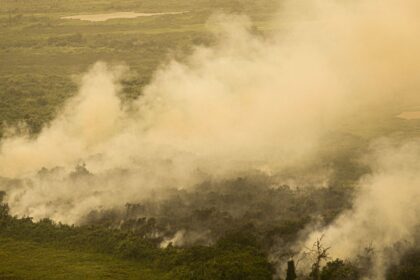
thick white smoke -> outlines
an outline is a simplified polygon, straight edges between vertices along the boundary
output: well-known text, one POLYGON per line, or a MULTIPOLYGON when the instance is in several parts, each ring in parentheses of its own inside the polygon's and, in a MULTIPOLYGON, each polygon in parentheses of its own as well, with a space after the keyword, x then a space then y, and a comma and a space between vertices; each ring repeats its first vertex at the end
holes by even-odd
MULTIPOLYGON (((119 82, 129 69, 98 63, 91 68, 81 81, 78 94, 68 102, 59 115, 34 138, 27 136, 10 137, 2 140, 0 154, 0 176, 12 178, 27 178, 17 184, 6 180, 1 188, 7 190, 7 200, 13 214, 31 216, 37 219, 45 217, 68 223, 76 223, 91 210, 116 206, 152 195, 169 186, 186 187, 198 182, 205 176, 229 176, 252 169, 268 170, 275 173, 288 167, 306 165, 316 160, 325 137, 331 132, 362 131, 376 126, 377 120, 394 114, 403 104, 418 102, 420 58, 420 5, 417 0, 366 1, 285 1, 277 24, 279 31, 265 37, 252 34, 252 24, 245 16, 215 16, 210 22, 220 40, 214 47, 198 47, 184 63, 173 61, 161 67, 143 93, 129 108, 124 108, 118 97, 121 87, 119 82), (81 161, 96 175, 66 175, 81 161), (36 175, 42 167, 55 170, 36 175)), ((378 243, 387 245, 409 237, 419 211, 412 205, 418 193, 418 177, 414 172, 418 156, 399 149, 384 148, 385 155, 375 159, 374 173, 362 183, 363 191, 355 203, 355 209, 342 217, 327 231, 328 241, 335 242, 341 236, 345 237, 336 247, 337 255, 352 254, 361 235, 351 233, 358 228, 365 228, 365 234, 379 235, 378 243), (367 212, 383 219, 368 219, 367 212), (390 221, 399 223, 394 227, 390 226, 390 221)))
POLYGON ((420 177, 418 173, 420 166, 420 146, 418 142, 411 142, 400 145, 393 144, 386 140, 382 140, 372 145, 372 152, 367 159, 371 164, 373 172, 360 181, 359 194, 354 203, 353 209, 345 212, 332 224, 326 228, 312 233, 306 241, 305 247, 309 247, 322 236, 323 246, 330 247, 330 255, 344 259, 353 258, 358 255, 362 255, 365 248, 372 246, 375 251, 373 273, 372 278, 377 279, 384 279, 385 268, 409 247, 413 246, 418 236, 418 231, 420 211, 420 177))

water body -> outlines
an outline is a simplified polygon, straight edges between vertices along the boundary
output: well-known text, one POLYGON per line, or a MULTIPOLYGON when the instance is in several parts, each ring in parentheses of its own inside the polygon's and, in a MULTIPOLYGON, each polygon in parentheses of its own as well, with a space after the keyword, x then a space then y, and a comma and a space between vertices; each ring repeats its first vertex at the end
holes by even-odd
POLYGON ((100 14, 80 15, 61 17, 63 19, 73 19, 94 22, 99 22, 106 21, 112 19, 130 19, 140 17, 156 16, 163 15, 173 15, 185 13, 187 12, 177 12, 155 13, 147 13, 125 12, 113 12, 115 13, 100 14))

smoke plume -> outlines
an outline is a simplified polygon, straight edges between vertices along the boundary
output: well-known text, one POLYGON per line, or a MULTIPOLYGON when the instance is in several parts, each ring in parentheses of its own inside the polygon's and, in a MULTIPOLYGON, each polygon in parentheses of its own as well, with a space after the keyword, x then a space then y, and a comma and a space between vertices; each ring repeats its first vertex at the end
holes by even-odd
POLYGON ((419 237, 418 227, 419 223, 420 207, 418 202, 420 198, 420 177, 418 173, 420 166, 420 145, 416 142, 411 142, 401 145, 397 145, 387 140, 381 140, 372 145, 372 152, 367 158, 372 167, 372 173, 362 178, 359 184, 359 193, 352 209, 343 213, 336 221, 326 228, 312 233, 306 241, 305 247, 309 247, 323 235, 322 241, 325 247, 330 247, 330 256, 346 259, 350 259, 362 254, 365 248, 372 247, 375 251, 374 258, 373 279, 384 279, 385 268, 397 259, 406 249, 415 244, 419 237))
MULTIPOLYGON (((182 62, 174 60, 160 67, 149 85, 144 88, 142 95, 129 106, 123 105, 118 96, 122 89, 120 82, 131 71, 126 67, 96 63, 81 79, 78 93, 68 101, 56 118, 36 136, 20 135, 2 139, 0 151, 0 175, 4 177, 1 188, 7 191, 6 199, 13 214, 39 219, 45 217, 67 223, 76 223, 91 210, 109 208, 153 196, 160 197, 168 187, 187 188, 207 178, 227 178, 252 170, 261 170, 270 175, 280 173, 288 168, 317 165, 322 151, 330 150, 325 141, 333 133, 353 133, 370 140, 372 134, 365 131, 376 131, 384 119, 391 118, 404 106, 418 101, 420 58, 420 3, 414 0, 362 1, 287 1, 282 4, 279 15, 274 21, 275 31, 265 35, 254 34, 251 20, 241 15, 218 15, 211 18, 208 24, 219 39, 212 47, 197 46, 192 54, 182 62)), ((418 185, 419 149, 416 144, 404 144, 400 148, 384 145, 376 148, 369 163, 374 172, 360 182, 360 196, 356 199, 353 210, 344 214, 326 230, 326 241, 333 244, 334 255, 348 257, 356 253, 361 242, 368 239, 380 246, 390 246, 400 241, 411 240, 418 218, 418 185)), ((315 172, 329 174, 328 169, 315 172)))

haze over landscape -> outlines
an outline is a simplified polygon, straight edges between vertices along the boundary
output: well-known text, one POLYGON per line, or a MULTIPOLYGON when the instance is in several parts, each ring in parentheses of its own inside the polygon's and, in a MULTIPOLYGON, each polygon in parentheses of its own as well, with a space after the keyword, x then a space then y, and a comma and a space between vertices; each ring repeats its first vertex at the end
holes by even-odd
POLYGON ((108 3, 92 0, 69 2, 60 1, 7 1, 1 6, 0 81, 0 115, 2 119, 0 150, 0 186, 2 202, 0 214, 0 263, 6 264, 0 270, 1 279, 335 279, 420 279, 419 223, 420 205, 419 79, 420 57, 420 4, 415 0, 355 1, 196 1, 112 1, 108 3), (27 262, 38 254, 43 256, 32 266, 27 262))

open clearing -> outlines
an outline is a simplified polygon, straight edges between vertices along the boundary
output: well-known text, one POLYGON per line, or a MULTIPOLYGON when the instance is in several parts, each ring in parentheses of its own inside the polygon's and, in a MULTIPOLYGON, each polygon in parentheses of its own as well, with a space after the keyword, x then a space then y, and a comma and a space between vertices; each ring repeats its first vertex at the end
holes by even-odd
POLYGON ((73 19, 85 21, 96 22, 100 22, 109 20, 114 19, 130 19, 140 17, 158 16, 161 15, 173 15, 185 13, 186 12, 176 12, 154 13, 147 13, 125 12, 115 12, 113 13, 101 14, 97 14, 79 15, 62 17, 62 19, 73 19))

